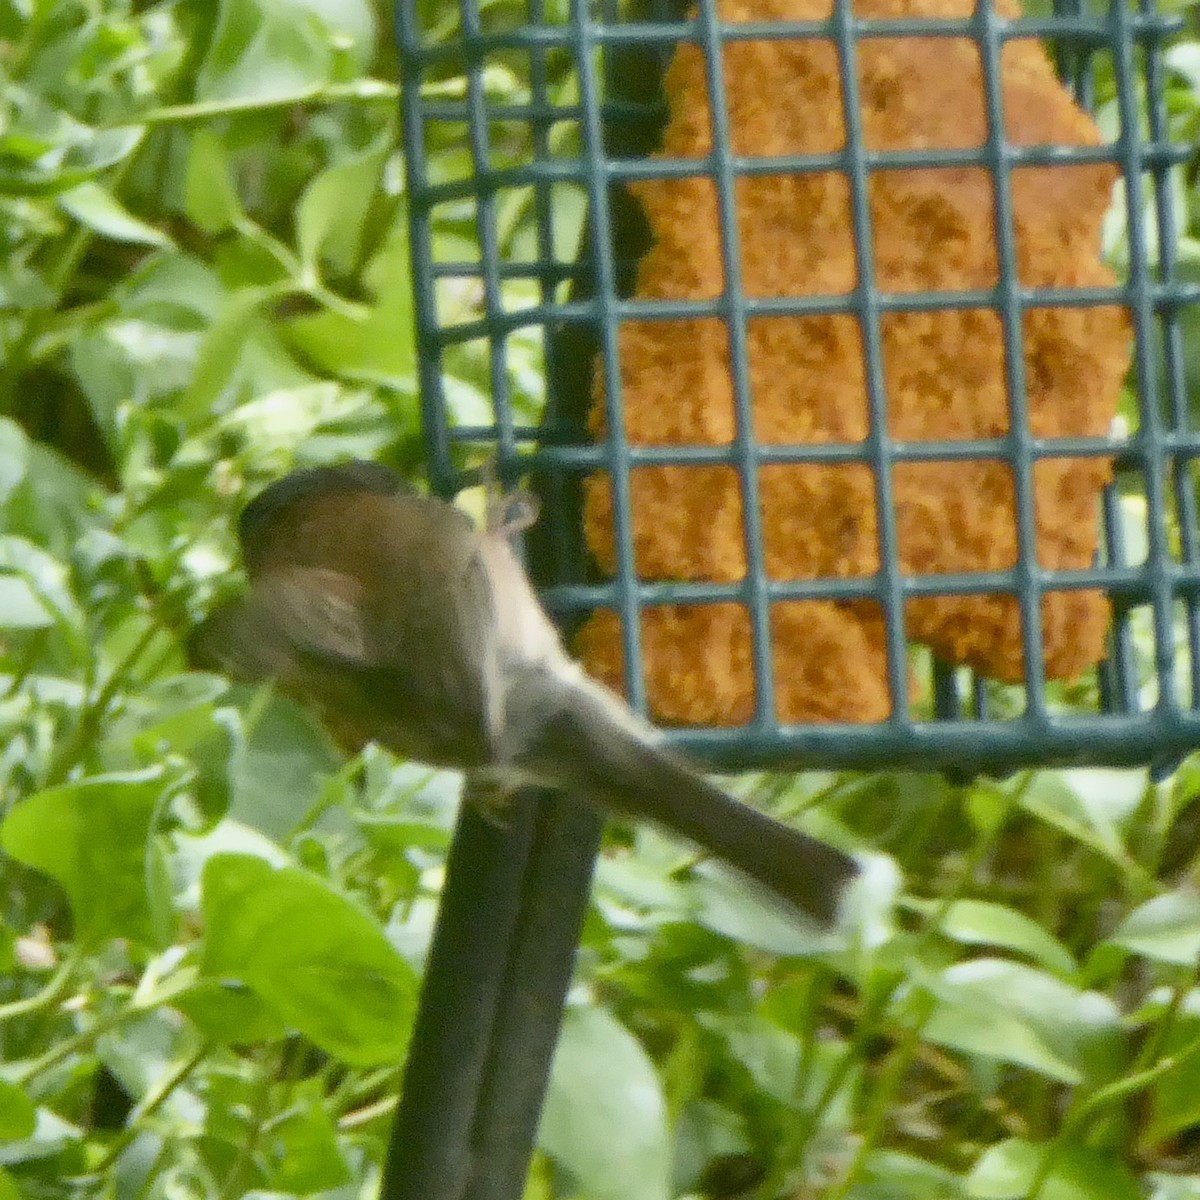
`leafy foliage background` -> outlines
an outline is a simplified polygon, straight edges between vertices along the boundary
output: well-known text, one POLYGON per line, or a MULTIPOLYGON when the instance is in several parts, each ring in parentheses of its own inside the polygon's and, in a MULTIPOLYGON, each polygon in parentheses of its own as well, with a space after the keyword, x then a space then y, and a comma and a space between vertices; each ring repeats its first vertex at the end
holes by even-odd
MULTIPOLYGON (((284 702, 185 671, 181 639, 236 570, 229 521, 245 495, 292 466, 355 453, 420 468, 395 67, 384 0, 0 0, 0 724, 3 902, 0 936, 0 1197, 373 1196, 457 798, 455 780, 371 752, 344 764, 309 720, 284 702)), ((745 795, 838 841, 895 859, 907 884, 895 923, 874 926, 866 944, 812 939, 652 831, 615 832, 600 870, 528 1196, 656 1200, 693 1193, 867 1198, 1199 1198, 1200 902, 1194 891, 1200 768, 1190 759, 1169 778, 1099 770, 1040 772, 959 787, 928 775, 748 778, 745 795)), ((1200 137, 1200 42, 1191 34, 1168 50, 1168 110, 1176 138, 1200 137)), ((473 424, 487 411, 486 364, 466 348, 451 359, 454 415, 473 424)), ((1181 216, 1179 272, 1200 274, 1200 212, 1194 167, 1171 176, 1181 216)), ((539 345, 526 342, 513 372, 521 403, 539 407, 539 345)), ((463 249, 465 215, 449 207, 434 232, 448 257, 463 249)), ((458 6, 419 0, 426 26, 453 38, 458 6)), ((430 167, 450 178, 468 161, 466 144, 448 137, 430 167)), ((1183 315, 1191 400, 1200 403, 1195 313, 1183 315)), ((525 94, 518 70, 490 66, 487 87, 517 102, 525 94)), ((501 214, 503 239, 518 247, 530 227, 520 203, 501 214)), ((1118 210, 1108 250, 1119 264, 1126 244, 1118 210)), ((504 19, 517 0, 489 0, 484 19, 504 19)), ((1101 78, 1100 120, 1114 118, 1101 78)))

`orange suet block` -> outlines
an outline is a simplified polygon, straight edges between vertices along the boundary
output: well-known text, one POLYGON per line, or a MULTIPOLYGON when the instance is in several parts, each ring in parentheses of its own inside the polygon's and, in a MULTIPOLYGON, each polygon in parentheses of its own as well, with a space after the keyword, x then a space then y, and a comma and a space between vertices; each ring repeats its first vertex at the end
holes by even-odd
MULTIPOLYGON (((994 309, 883 314, 880 328, 890 434, 907 442, 1003 437, 1010 422, 1000 318, 994 309)), ((884 292, 988 290, 998 283, 993 179, 984 166, 875 170, 868 175, 875 285, 884 292)), ((856 316, 751 317, 746 332, 755 437, 761 444, 857 442, 869 432, 862 336, 856 316)), ((857 281, 848 177, 832 171, 745 176, 734 181, 741 284, 751 298, 845 294, 857 281)), ((970 38, 861 38, 856 49, 861 115, 868 150, 977 148, 987 140, 980 48, 970 38)), ((637 445, 728 445, 736 432, 728 334, 722 319, 624 323, 618 337, 625 426, 637 445)), ((873 601, 778 603, 771 618, 777 713, 784 721, 880 721, 890 714, 882 615, 873 601)), ((845 147, 838 51, 827 40, 727 41, 723 67, 733 152, 741 156, 824 155, 845 147)), ((902 570, 912 574, 1006 569, 1017 557, 1014 482, 1009 463, 994 460, 899 464, 892 479, 902 570)), ((770 465, 759 472, 766 570, 776 580, 871 576, 878 568, 875 479, 866 465, 770 465)), ((1101 436, 1109 430, 1129 356, 1129 317, 1119 306, 1030 308, 1022 323, 1029 428, 1037 437, 1101 436)), ((647 609, 641 630, 648 693, 657 718, 674 723, 742 724, 754 710, 749 619, 739 604, 647 609)), ((736 472, 722 467, 639 468, 632 476, 634 557, 642 578, 735 581, 746 574, 741 490, 736 472)), ((1023 287, 1109 286, 1114 278, 1099 257, 1100 227, 1117 173, 1108 163, 1020 167, 1011 172, 1017 274, 1023 287)), ((655 240, 639 266, 635 295, 647 299, 714 299, 725 289, 715 183, 698 177, 633 184, 655 240)), ((906 633, 946 660, 1006 681, 1024 674, 1016 598, 982 594, 914 599, 906 605, 906 633)), ((1098 494, 1112 472, 1106 457, 1041 459, 1034 468, 1037 559, 1046 569, 1090 566, 1098 539, 1098 494)), ((1007 140, 1016 145, 1096 146, 1100 133, 1060 84, 1041 45, 1026 38, 1002 45, 1001 78, 1007 140)), ((1046 594, 1042 611, 1046 671, 1052 678, 1074 677, 1102 657, 1109 607, 1098 590, 1046 594)), ((701 159, 713 149, 703 50, 682 43, 665 76, 669 112, 661 155, 701 159)), ((831 0, 718 0, 723 21, 823 20, 831 16, 831 0)), ((619 627, 613 614, 600 613, 582 630, 577 646, 591 671, 621 686, 619 627)), ((968 17, 973 0, 853 0, 857 17, 968 17)), ((585 521, 590 547, 606 570, 613 566, 611 500, 605 478, 588 480, 585 521)), ((602 373, 597 370, 592 429, 602 435, 602 373)), ((1018 16, 1016 0, 992 0, 1001 16, 1018 16)))

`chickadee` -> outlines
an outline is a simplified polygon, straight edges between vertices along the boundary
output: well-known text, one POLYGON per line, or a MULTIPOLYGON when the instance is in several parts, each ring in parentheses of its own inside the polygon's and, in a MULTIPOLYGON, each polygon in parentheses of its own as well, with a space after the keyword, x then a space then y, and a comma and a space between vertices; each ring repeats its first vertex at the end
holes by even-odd
POLYGON ((275 679, 284 691, 311 707, 339 739, 354 747, 373 740, 409 758, 466 772, 471 797, 501 796, 526 783, 563 790, 625 817, 649 821, 708 850, 810 916, 828 923, 858 869, 854 859, 729 797, 661 743, 657 733, 568 656, 511 546, 512 522, 480 530, 466 514, 445 501, 420 495, 379 463, 355 462, 295 471, 267 488, 245 508, 238 535, 250 585, 246 594, 223 605, 199 628, 193 646, 195 661, 247 681, 275 679))

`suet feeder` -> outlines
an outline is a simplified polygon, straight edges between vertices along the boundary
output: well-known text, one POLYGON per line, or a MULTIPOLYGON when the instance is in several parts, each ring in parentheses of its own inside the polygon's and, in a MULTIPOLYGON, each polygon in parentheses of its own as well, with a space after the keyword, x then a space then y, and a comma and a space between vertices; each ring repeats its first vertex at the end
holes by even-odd
MULTIPOLYGON (((523 21, 496 24, 496 8, 461 0, 452 33, 410 1, 398 7, 416 319, 429 467, 435 489, 451 495, 485 457, 541 491, 544 516, 529 545, 531 568, 586 663, 690 752, 724 769, 900 766, 974 773, 1067 762, 1168 767, 1200 743, 1200 538, 1193 461, 1200 451, 1200 377, 1183 341, 1200 308, 1200 283, 1180 260, 1178 182, 1195 150, 1172 126, 1165 94, 1178 18, 1148 0, 1066 1, 1022 14, 1014 0, 642 0, 527 0, 523 21), (484 366, 493 412, 484 423, 463 424, 443 386, 445 359, 470 350, 484 366), (546 412, 532 412, 515 379, 514 344, 532 340, 544 358, 546 412), (456 171, 431 171, 432 148, 459 137, 467 149, 456 171), (521 240, 507 234, 516 211, 532 215, 521 240), (495 95, 497 71, 522 85, 495 95), (435 239, 449 213, 460 236, 435 239)), ((517 1197, 541 1091, 525 1086, 525 1121, 497 1166, 497 1105, 517 1054, 541 1071, 554 1033, 529 1034, 513 998, 565 987, 573 935, 557 935, 567 961, 540 981, 527 960, 544 888, 567 888, 566 923, 581 913, 596 822, 559 809, 511 835, 523 842, 499 983, 468 1001, 483 1013, 472 1094, 441 1154, 469 1158, 453 1197, 517 1197)), ((414 1049, 417 1093, 434 1075, 428 1041, 414 1049)), ((432 1160, 415 1152, 401 1164, 411 1182, 432 1160)), ((401 1124, 418 1129, 419 1097, 401 1124)))

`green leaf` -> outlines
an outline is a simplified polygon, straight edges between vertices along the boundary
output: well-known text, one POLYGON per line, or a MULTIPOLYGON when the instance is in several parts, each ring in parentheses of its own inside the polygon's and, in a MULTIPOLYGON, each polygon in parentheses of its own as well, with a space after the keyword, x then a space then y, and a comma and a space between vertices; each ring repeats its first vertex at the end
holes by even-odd
POLYGON ((1063 782, 1075 792, 1083 809, 1097 828, 1108 827, 1119 828, 1136 813, 1150 783, 1148 771, 1144 769, 1121 769, 1080 767, 1063 769, 1059 773, 1063 782))
POLYGON ((29 451, 28 438, 19 425, 7 418, 0 418, 0 503, 4 503, 25 475, 29 451))
POLYGON ((26 1138, 33 1134, 36 1125, 36 1108, 33 1102, 20 1087, 13 1083, 0 1079, 0 1140, 7 1141, 26 1138))
POLYGON ((64 112, 52 109, 41 99, 18 87, 6 88, 7 112, 6 128, 0 134, 0 192, 15 196, 51 195, 69 190, 130 157, 142 142, 146 130, 140 126, 94 128, 77 121, 64 112))
POLYGON ((81 469, 50 448, 38 442, 29 442, 26 474, 8 498, 5 510, 5 527, 30 539, 46 552, 66 556, 87 522, 87 506, 94 497, 95 486, 81 469))
POLYGON ((316 366, 349 381, 382 385, 404 392, 415 390, 414 366, 415 360, 407 306, 401 308, 372 307, 363 318, 328 311, 294 320, 284 330, 289 342, 302 357, 316 366))
POLYGON ((228 809, 233 760, 241 747, 240 728, 233 713, 206 703, 173 711, 161 703, 161 692, 154 698, 160 701, 154 712, 160 719, 140 729, 129 738, 130 747, 142 762, 161 761, 166 754, 185 756, 192 771, 190 789, 201 812, 210 820, 218 819, 228 809))
POLYGON ((233 791, 228 816, 274 838, 283 839, 292 834, 322 794, 322 777, 336 772, 342 764, 326 736, 308 714, 288 700, 276 698, 267 705, 252 728, 245 731, 245 744, 235 758, 233 770, 233 791))
POLYGON ((1039 771, 1021 795, 1022 807, 1075 840, 1123 866, 1129 863, 1120 828, 1123 821, 1135 812, 1147 785, 1146 771, 1121 771, 1102 769, 1039 771))
POLYGON ((350 437, 356 432, 369 431, 371 423, 384 420, 382 406, 363 390, 345 388, 334 382, 324 381, 267 392, 257 399, 240 405, 222 424, 222 430, 237 431, 263 453, 270 449, 286 450, 288 458, 304 453, 308 443, 319 434, 334 439, 343 428, 350 437))
POLYGON ((451 841, 450 832, 430 823, 408 819, 398 815, 355 812, 352 819, 370 844, 378 848, 394 853, 402 853, 413 848, 433 850, 444 853, 451 841))
POLYGON ((1188 892, 1178 891, 1157 897, 1141 905, 1126 917, 1113 933, 1110 941, 1146 958, 1192 968, 1200 954, 1200 897, 1188 892))
POLYGON ((619 913, 618 919, 622 928, 630 929, 635 922, 646 928, 655 928, 664 921, 690 919, 694 908, 690 902, 691 884, 674 879, 662 865, 639 855, 621 856, 601 856, 597 861, 594 879, 593 900, 604 912, 619 913))
POLYGON ((318 367, 344 379, 366 383, 381 384, 400 391, 415 390, 415 348, 407 232, 400 220, 363 274, 376 303, 360 318, 340 312, 327 311, 294 319, 285 326, 285 335, 297 351, 318 367))
POLYGON ((327 1052, 353 1065, 370 1065, 397 1062, 408 1040, 417 986, 413 972, 392 947, 378 926, 363 912, 316 877, 294 867, 274 869, 257 857, 222 853, 208 860, 202 877, 202 908, 205 924, 203 970, 214 978, 235 978, 254 990, 279 1017, 327 1052))
POLYGON ((295 5, 316 15, 325 27, 335 47, 348 55, 354 68, 365 73, 372 59, 377 32, 374 7, 366 0, 292 0, 295 5))
POLYGON ((1027 1196, 1045 1168, 1046 1155, 1050 1155, 1050 1165, 1038 1194, 1039 1200, 1140 1200, 1143 1194, 1128 1166, 1117 1153, 1087 1146, 1070 1144, 1038 1144, 1013 1138, 1002 1142, 984 1152, 967 1178, 967 1194, 976 1200, 1020 1200, 1027 1196))
MULTIPOLYGON (((716 1158, 749 1153, 752 1149, 747 1136, 745 1119, 712 1101, 694 1100, 683 1108, 674 1121, 673 1174, 676 1191, 681 1187, 690 1188, 695 1186, 716 1158)), ((701 1080, 690 1081, 684 1094, 693 1094, 703 1086, 701 1080)))
POLYGON ((110 191, 94 181, 88 181, 60 195, 58 199, 60 206, 82 224, 96 233, 116 241, 160 247, 172 247, 171 239, 164 233, 129 213, 110 191))
POLYGON ((97 1054, 99 1059, 119 1083, 126 1094, 136 1100, 142 1099, 161 1081, 198 1048, 198 1040, 193 1030, 179 1022, 175 1013, 159 1008, 142 1013, 134 1019, 127 1019, 97 1040, 97 1054))
POLYGON ((63 562, 32 541, 15 535, 0 536, 0 572, 18 572, 28 581, 36 598, 62 626, 74 630, 83 626, 83 618, 72 590, 68 569, 63 562))
POLYGON ((174 851, 171 861, 172 874, 180 892, 180 903, 190 910, 199 908, 200 884, 204 868, 210 859, 218 855, 232 853, 259 858, 271 866, 280 867, 292 865, 292 859, 277 843, 259 832, 227 817, 219 821, 203 835, 198 835, 176 832, 172 839, 174 851))
POLYGON ((267 1136, 267 1151, 273 1167, 271 1184, 280 1193, 304 1195, 336 1188, 351 1181, 350 1172, 338 1144, 336 1127, 322 1105, 320 1096, 312 1094, 300 1108, 272 1126, 267 1136))
POLYGON ((54 878, 66 891, 74 917, 76 937, 91 946, 110 937, 124 936, 143 943, 157 944, 163 936, 152 915, 150 890, 162 868, 159 852, 150 836, 154 814, 164 788, 163 772, 155 770, 95 777, 36 794, 16 805, 6 818, 0 831, 2 847, 15 859, 54 878))
POLYGON ((670 1153, 666 1107, 660 1082, 640 1043, 606 1011, 594 1008, 571 1008, 567 1011, 555 1057, 537 1144, 577 1180, 588 1200, 669 1200, 670 1153))
MULTIPOLYGON (((843 1074, 849 1049, 845 1043, 835 1038, 830 1038, 806 1049, 802 1047, 802 1037, 784 1028, 769 1016, 771 1004, 764 1003, 762 1016, 753 1014, 743 1019, 726 1020, 724 1030, 732 1057, 749 1072, 757 1090, 792 1109, 809 1110, 816 1104, 831 1080, 843 1074)), ((848 1103, 861 1069, 852 1064, 844 1077, 844 1085, 826 1116, 844 1120, 848 1117, 848 1103)))
POLYGON ((48 628, 55 624, 54 616, 39 598, 28 581, 20 575, 0 573, 0 628, 13 629, 31 629, 48 628))
POLYGON ((1149 514, 1147 502, 1144 496, 1136 495, 1121 495, 1120 500, 1120 517, 1123 541, 1123 566, 1140 566, 1147 562, 1149 555, 1149 514))
MULTIPOLYGON (((145 264, 129 282, 123 308, 130 316, 173 329, 201 330, 218 317, 226 292, 221 280, 209 265, 189 255, 178 253, 156 256, 145 264)), ((219 186, 219 181, 208 180, 208 187, 219 186)))
POLYGON ((1179 1175, 1151 1172, 1148 1176, 1148 1182, 1152 1183, 1153 1189, 1149 1194, 1149 1200, 1200 1200, 1200 1175, 1179 1175))
POLYGON ((221 233, 233 227, 243 217, 243 210, 232 176, 224 144, 217 135, 207 130, 200 130, 192 137, 188 157, 185 187, 185 210, 191 221, 201 230, 209 235, 221 233))
POLYGON ((270 293, 270 288, 248 287, 226 295, 223 300, 220 314, 205 332, 195 362, 191 381, 185 393, 176 401, 176 411, 181 417, 196 419, 208 414, 223 396, 235 376, 244 346, 259 331, 258 311, 270 293))
POLYGON ((1193 94, 1200 97, 1200 41, 1190 40, 1174 45, 1166 49, 1163 58, 1168 68, 1184 77, 1187 81, 1193 94))
POLYGON ((243 1045, 272 1043, 280 1040, 287 1034, 283 1023, 256 993, 243 986, 204 978, 172 999, 173 1005, 191 1019, 207 1040, 219 1045, 243 1045))
MULTIPOLYGON (((968 900, 954 902, 939 924, 940 931, 949 937, 964 944, 1002 947, 1031 957, 1045 967, 1065 975, 1073 974, 1077 967, 1075 960, 1063 944, 1030 918, 1012 908, 992 902, 968 900)), ((906 900, 904 906, 931 917, 941 909, 936 901, 906 900)))
MULTIPOLYGON (((934 978, 923 980, 923 988, 933 1000, 933 1009, 922 1029, 925 1040, 991 1060, 1024 1066, 1039 1074, 1071 1084, 1111 1078, 1125 1056, 1125 1038, 1116 1005, 1105 995, 1079 990, 1046 973, 1018 963, 997 959, 981 959, 953 965, 934 978)), ((919 1001, 914 1012, 922 1012, 919 1001)))
POLYGON ((1142 1133, 1142 1140, 1152 1155, 1160 1145, 1184 1131, 1200 1124, 1200 1089, 1196 1087, 1197 1065, 1200 1061, 1200 992, 1194 989, 1185 996, 1167 1030, 1159 1049, 1160 1061, 1175 1060, 1165 1074, 1155 1081, 1151 1093, 1150 1117, 1142 1133))
POLYGON ((77 1152, 81 1142, 81 1131, 45 1107, 37 1109, 35 1129, 29 1136, 0 1144, 0 1167, 34 1162, 59 1169, 61 1179, 65 1173, 82 1169, 77 1152), (52 1159, 60 1159, 59 1163, 49 1164, 52 1159))
POLYGON ((333 58, 328 29, 303 3, 284 0, 220 0, 216 32, 196 78, 195 99, 201 102, 226 102, 261 103, 308 96, 330 81, 333 58))
POLYGON ((296 216, 297 246, 301 262, 316 277, 320 276, 320 262, 325 260, 336 275, 349 274, 358 263, 362 245, 363 227, 372 205, 378 198, 381 169, 390 148, 388 139, 380 137, 368 149, 338 161, 315 177, 300 200, 296 216))
POLYGON ((967 1195, 965 1180, 943 1167, 908 1154, 896 1151, 882 1150, 873 1152, 866 1161, 862 1184, 854 1189, 855 1200, 962 1200, 967 1195))
POLYGON ((754 1015, 738 1022, 730 1022, 726 1034, 731 1054, 749 1073, 757 1090, 792 1108, 805 1108, 815 1092, 819 1093, 819 1085, 813 1086, 809 1077, 813 1074, 810 1063, 807 1075, 801 1073, 801 1042, 796 1036, 773 1022, 754 1015))

